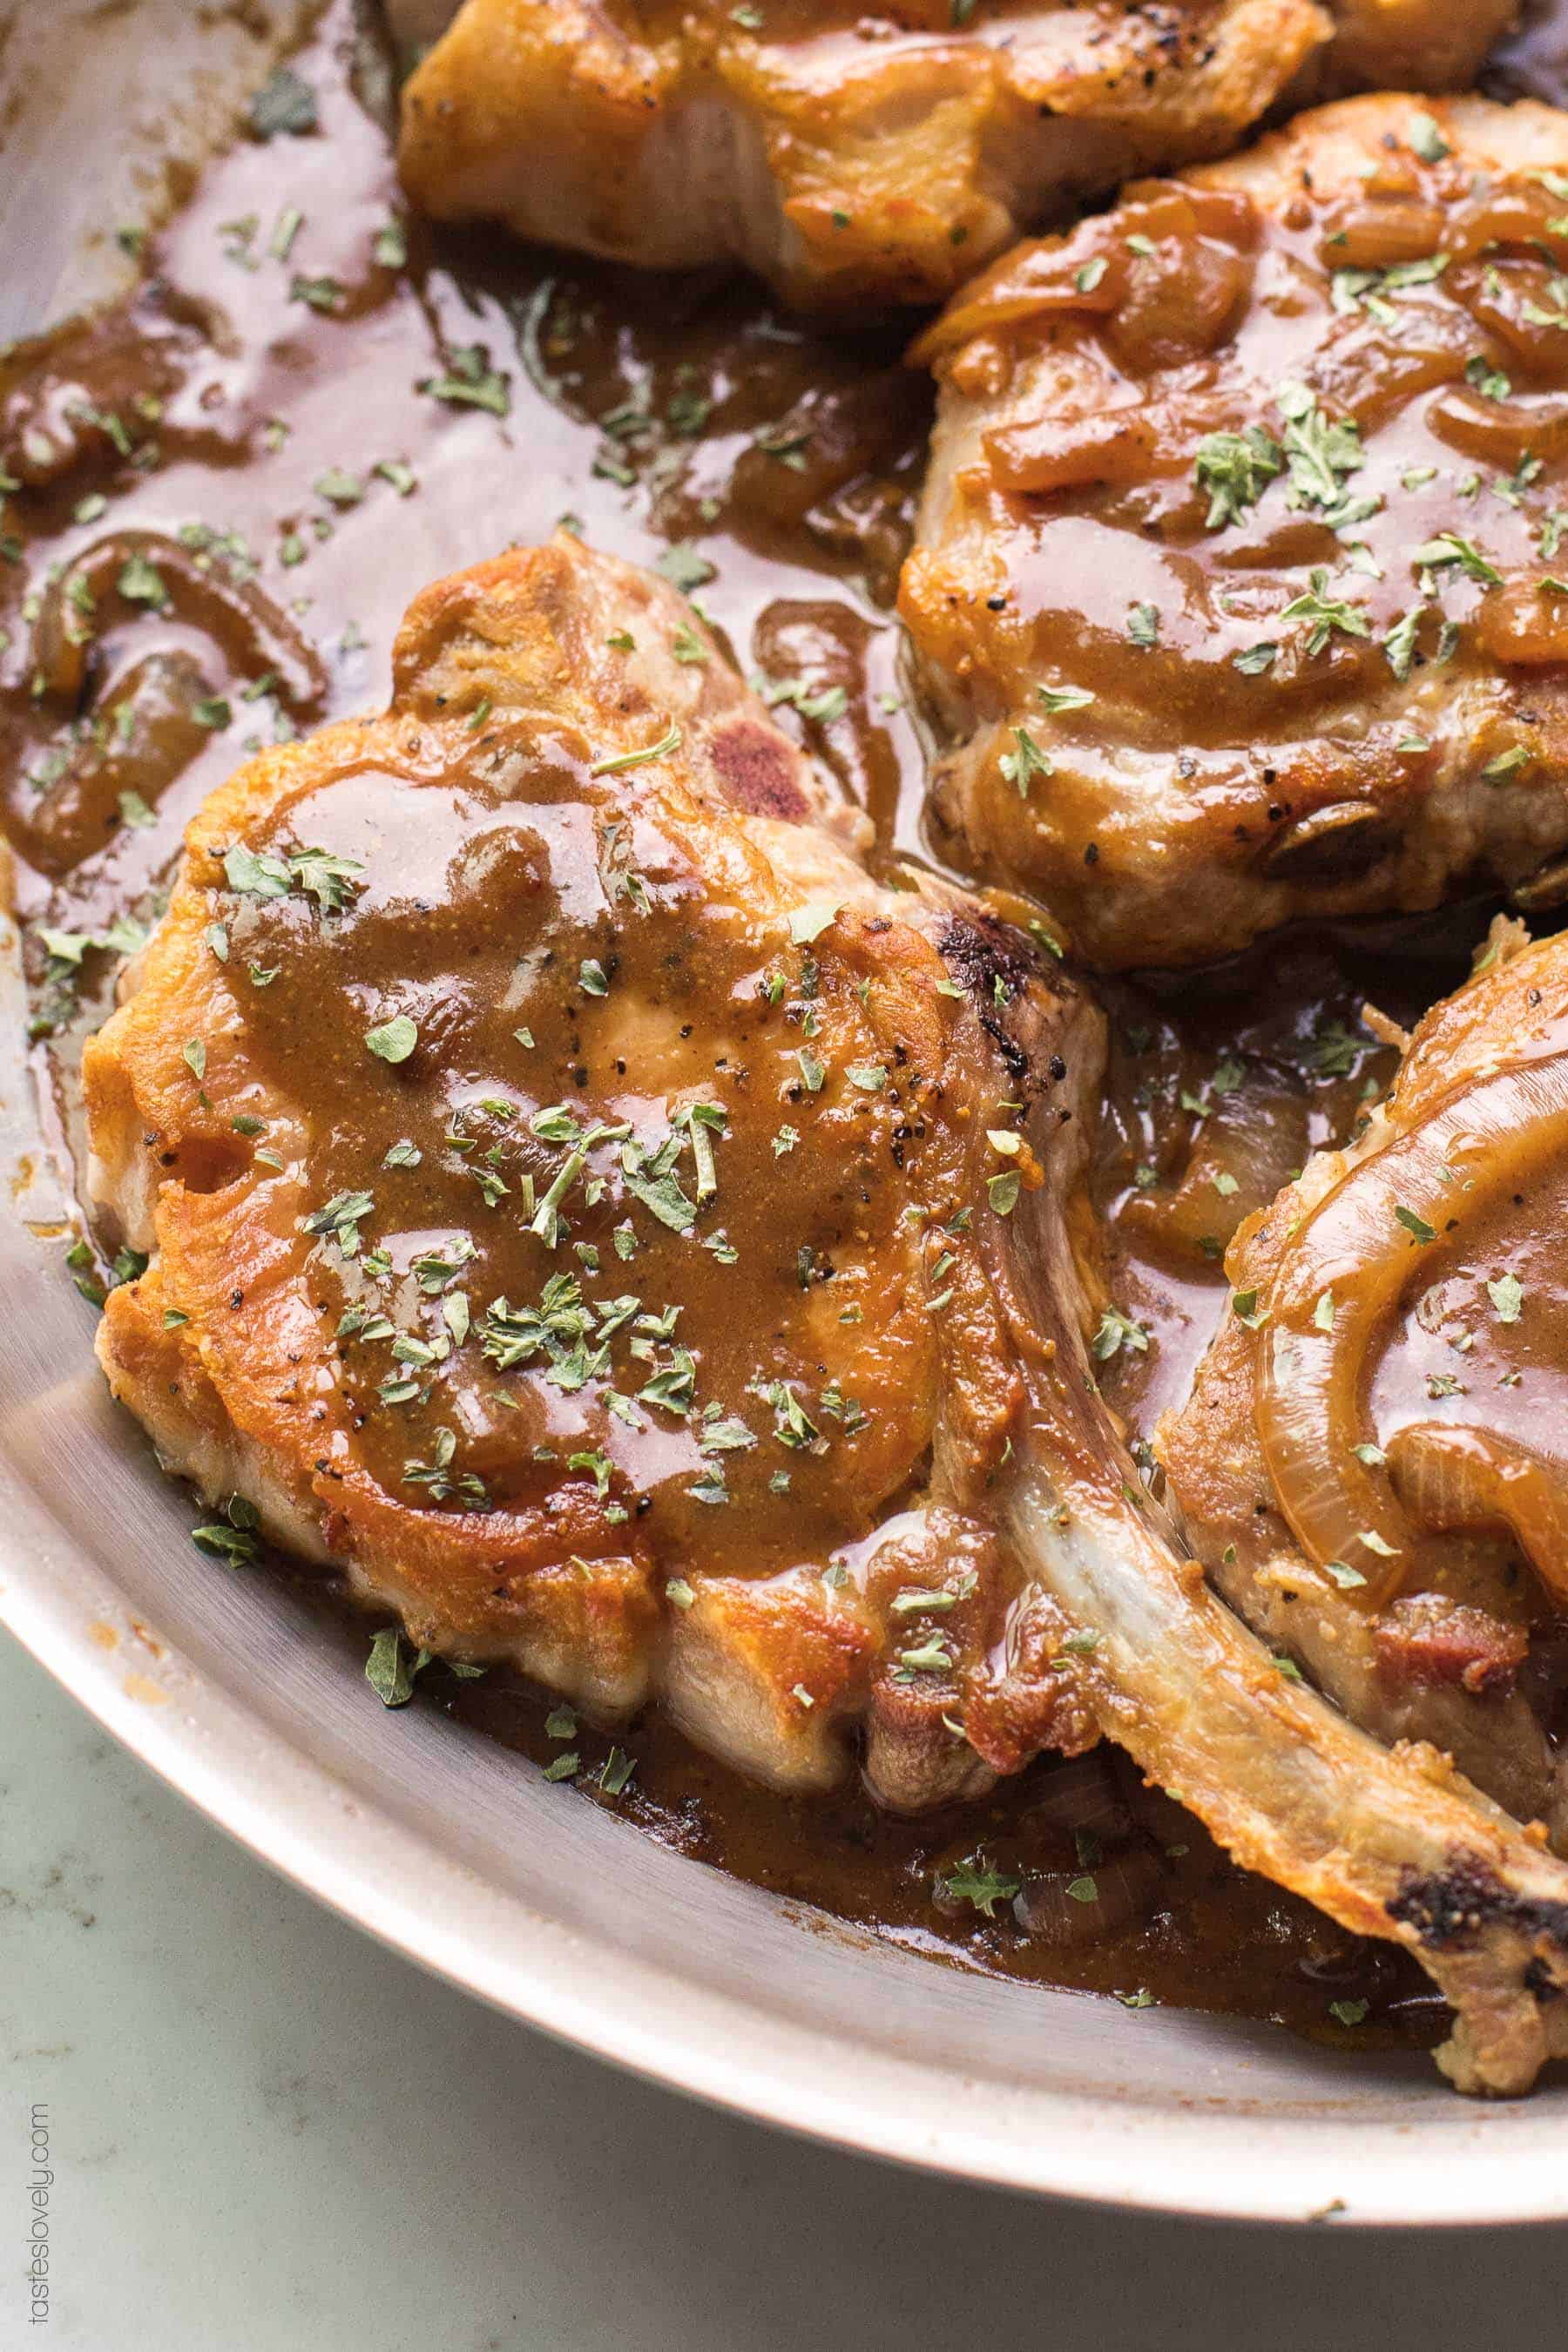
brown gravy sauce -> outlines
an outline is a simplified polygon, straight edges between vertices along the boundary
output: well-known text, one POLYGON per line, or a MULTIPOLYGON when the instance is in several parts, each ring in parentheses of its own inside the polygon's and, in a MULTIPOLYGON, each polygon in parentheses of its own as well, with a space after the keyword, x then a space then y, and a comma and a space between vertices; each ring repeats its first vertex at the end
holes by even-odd
MULTIPOLYGON (((568 521, 595 542, 672 570, 876 822, 880 856, 921 856, 921 741, 902 689, 890 610, 930 413, 924 378, 900 365, 900 330, 827 341, 772 310, 756 289, 700 279, 668 283, 428 230, 402 215, 390 159, 386 62, 341 0, 293 68, 315 96, 314 131, 235 142, 144 250, 141 280, 121 303, 15 347, 0 363, 0 459, 10 480, 0 532, 0 768, 33 995, 39 1085, 56 1147, 76 1156, 79 1041, 106 1011, 123 947, 84 943, 155 914, 184 822, 249 748, 384 702, 395 624, 421 584, 568 521)), ((1117 1766, 1143 1836, 1163 1850, 1158 1907, 1121 1931, 1064 1945, 931 1901, 934 1874, 980 1853, 995 1868, 1073 1866, 1072 1784, 1046 1761, 964 1812, 905 1823, 878 1813, 857 1785, 827 1800, 787 1801, 743 1783, 654 1718, 620 1732, 636 1773, 615 1799, 595 1784, 613 1738, 580 1725, 581 1792, 680 1851, 952 1963, 1060 1986, 1266 2017, 1350 2043, 1433 2039, 1444 2012, 1405 1955, 1346 1937, 1302 1903, 1234 1868, 1188 1818, 1117 1766)), ((1430 921, 1289 937, 1221 969, 1104 988, 1115 1040, 1095 1194, 1106 1222, 1108 1296, 1141 1331, 1104 1360, 1106 1391, 1138 1433, 1184 1393, 1225 1295, 1218 1259, 1237 1223, 1387 1081, 1393 1059, 1356 1025, 1364 997, 1405 1024, 1463 975, 1488 910, 1474 907, 1430 921)), ((542 1763, 563 1752, 550 1697, 501 1673, 469 1682, 431 1665, 420 1696, 542 1763)), ((1506 84, 1563 96, 1568 36, 1543 25, 1511 46, 1506 84)), ((322 1610, 323 1637, 364 1649, 366 1625, 311 1576, 278 1565, 322 1610)))

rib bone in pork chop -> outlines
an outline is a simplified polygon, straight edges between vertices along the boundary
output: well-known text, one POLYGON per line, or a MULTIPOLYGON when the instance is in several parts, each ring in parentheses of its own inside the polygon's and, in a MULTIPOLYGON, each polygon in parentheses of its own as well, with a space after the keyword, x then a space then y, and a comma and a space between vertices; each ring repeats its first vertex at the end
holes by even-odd
POLYGON ((911 1808, 974 1790, 1037 1751, 1112 1735, 1245 1863, 1305 1893, 1349 1927, 1415 1948, 1460 2014, 1445 2064, 1465 2088, 1525 2089, 1567 2018, 1568 1872, 1429 1749, 1385 1748, 1279 1667, 1184 1556, 1148 1498, 1089 1372, 1080 1181, 1100 1066, 1099 1016, 974 900, 934 881, 873 882, 855 856, 856 830, 726 666, 711 635, 664 585, 564 539, 442 583, 416 601, 398 643, 392 709, 252 760, 196 817, 166 917, 85 1065, 98 1192, 150 1266, 109 1297, 100 1349, 111 1383, 174 1465, 216 1496, 243 1489, 271 1532, 309 1555, 342 1562, 359 1594, 456 1659, 507 1659, 606 1713, 659 1696, 698 1739, 783 1786, 822 1786, 844 1770, 853 1727, 882 1801, 911 1808))
POLYGON ((1463 877, 1484 877, 1538 905, 1568 892, 1568 594, 1562 555, 1568 446, 1568 117, 1542 105, 1368 96, 1311 112, 1226 163, 1127 189, 1117 207, 1060 237, 1019 247, 962 294, 918 344, 942 383, 931 470, 900 596, 922 685, 947 742, 935 779, 935 820, 974 869, 1043 895, 1087 958, 1106 966, 1209 959, 1294 916, 1433 907, 1463 877))
POLYGON ((1152 0, 912 1, 878 13, 836 0, 770 0, 755 9, 698 0, 469 0, 405 89, 399 168, 410 196, 436 218, 500 218, 520 236, 656 268, 743 261, 803 307, 939 300, 1016 237, 1129 175, 1226 152, 1300 73, 1337 82, 1458 87, 1512 13, 1511 0, 1453 8, 1450 0, 1152 0))

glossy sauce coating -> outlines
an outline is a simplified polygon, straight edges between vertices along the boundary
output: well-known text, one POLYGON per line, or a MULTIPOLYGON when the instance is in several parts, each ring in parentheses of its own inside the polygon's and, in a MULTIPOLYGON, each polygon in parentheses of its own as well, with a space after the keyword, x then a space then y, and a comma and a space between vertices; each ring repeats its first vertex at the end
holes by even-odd
POLYGON ((908 1107, 851 992, 803 996, 744 923, 700 919, 701 877, 647 815, 616 828, 612 790, 531 757, 521 786, 505 737, 482 730, 467 791, 369 770, 298 796, 254 846, 264 856, 307 840, 353 867, 342 910, 323 921, 299 895, 243 905, 227 958, 262 1082, 280 1087, 310 1126, 312 1199, 370 1198, 352 1256, 328 1248, 315 1281, 335 1306, 346 1409, 373 1475, 396 1492, 406 1459, 433 1460, 442 1425, 458 1432, 460 1468, 498 1510, 540 1506, 574 1455, 586 1497, 598 1487, 607 1544, 635 1507, 639 1535, 665 1558, 715 1568, 739 1549, 749 1571, 791 1565, 858 1535, 919 1464, 928 1430, 900 1401, 932 1391, 930 1319, 905 1306, 906 1256, 888 1147, 908 1107), (360 1271, 372 1246, 401 1291, 423 1293, 419 1347, 448 1349, 453 1315, 489 1328, 484 1350, 455 1349, 437 1389, 422 1358, 397 1359, 390 1296, 360 1271), (772 1444, 780 1384, 813 1416, 806 1444, 772 1444), (637 889, 648 912, 617 926, 610 892, 637 889), (802 1043, 834 1075, 810 1092, 801 1074, 802 1043), (677 1130, 665 1118, 670 1097, 700 1112, 677 1130), (808 1453, 823 1426, 836 1442, 808 1453))
POLYGON ((956 744, 939 770, 937 803, 976 868, 1041 893, 1096 963, 1200 960, 1294 916, 1426 908, 1478 876, 1506 882, 1530 908, 1555 903, 1568 823, 1563 815, 1564 599, 1556 582, 1568 348, 1558 296, 1568 250, 1568 140, 1547 110, 1372 96, 1302 116, 1252 151, 1183 179, 1133 184, 1115 208, 1059 239, 1019 247, 959 296, 920 343, 943 383, 920 541, 900 590, 928 692, 956 744))
MULTIPOLYGON (((183 824, 246 746, 384 700, 393 625, 416 586, 574 514, 591 537, 645 560, 668 548, 747 667, 783 688, 783 723, 809 731, 875 819, 884 851, 917 846, 920 762, 887 618, 925 422, 925 389, 893 350, 817 341, 747 295, 700 284, 654 288, 544 257, 505 266, 459 240, 432 247, 397 215, 384 129, 348 87, 348 26, 340 14, 298 68, 317 94, 319 134, 236 146, 150 248, 151 279, 121 308, 13 354, 3 382, 9 534, 0 714, 41 1047, 62 1138, 75 1132, 71 1076, 80 1029, 100 1019, 123 943, 89 944, 153 913, 183 824)), ((1077 1869, 1080 1851, 1041 1766, 977 1811, 903 1825, 855 1795, 811 1803, 760 1795, 650 1720, 629 1739, 637 1768, 620 1802, 638 1825, 694 1854, 953 1960, 1052 1981, 1270 2015, 1335 2033, 1329 2000, 1373 2001, 1367 2025, 1426 2033, 1436 2011, 1396 1955, 1348 1949, 1303 1906, 1240 1874, 1156 1800, 1130 1840, 1158 1853, 1159 1899, 1147 1923, 1070 1949, 1022 1937, 1007 1918, 933 1907, 932 1875, 963 1858, 1077 1869)), ((1106 1297, 1142 1335, 1102 1355, 1106 1390, 1141 1429, 1184 1383, 1225 1296, 1215 1249, 1388 1070, 1354 1023, 1363 992, 1405 1019, 1462 975, 1466 919, 1448 917, 1433 940, 1309 940, 1172 990, 1117 988, 1111 1112, 1097 1194, 1110 1218, 1106 1297)), ((501 1676, 464 1683, 429 1668, 436 1700, 541 1759, 565 1753, 558 1710, 501 1676)), ((573 1736, 589 1789, 611 1743, 581 1724, 573 1736)), ((563 998, 552 1012, 563 1055, 592 1007, 563 998)), ((430 1213, 411 1177, 398 1227, 411 1241, 430 1213)), ((364 1621, 350 1616, 323 1633, 364 1650, 364 1621)))

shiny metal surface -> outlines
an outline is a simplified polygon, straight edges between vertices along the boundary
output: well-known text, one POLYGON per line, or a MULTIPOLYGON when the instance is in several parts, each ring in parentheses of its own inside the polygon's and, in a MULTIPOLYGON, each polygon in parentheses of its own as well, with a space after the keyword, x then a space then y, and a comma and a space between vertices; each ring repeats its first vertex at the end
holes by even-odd
MULTIPOLYGON (((91 1358, 91 1314, 61 1272, 59 1244, 35 1232, 55 1208, 21 1054, 20 992, 12 941, 0 969, 0 1162, 13 1178, 0 1209, 0 1617, 110 1732, 254 1851, 377 1937, 520 2018, 693 2094, 850 2147, 1012 2186, 1148 2207, 1271 2219, 1488 2221, 1568 2216, 1568 2089, 1559 2084, 1526 2104, 1482 2108, 1453 2098, 1426 2061, 1342 2057, 1246 2023, 1108 2004, 968 1977, 900 1953, 668 1853, 596 1807, 563 1801, 524 1764, 416 1707, 388 1717, 353 1664, 323 1652, 298 1604, 263 1580, 229 1574, 192 1549, 186 1513, 134 1427, 109 1404, 91 1358)), ((201 21, 177 0, 107 12, 42 0, 24 8, 0 71, 6 108, 0 229, 6 258, 4 332, 60 309, 83 283, 72 258, 81 228, 118 217, 113 189, 134 185, 134 131, 193 71, 255 79, 256 53, 226 16, 201 21), (47 135, 67 78, 48 64, 71 55, 65 131, 47 135), (123 99, 132 31, 137 107, 123 99), (71 163, 92 142, 91 172, 71 163)))

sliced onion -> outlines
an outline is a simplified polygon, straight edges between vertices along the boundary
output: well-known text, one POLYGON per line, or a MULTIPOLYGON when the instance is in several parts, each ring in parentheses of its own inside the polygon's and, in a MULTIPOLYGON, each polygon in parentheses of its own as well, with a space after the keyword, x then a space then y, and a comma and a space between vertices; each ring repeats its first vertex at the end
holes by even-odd
POLYGON ((1426 259, 1444 244, 1445 211, 1434 202, 1413 196, 1404 199, 1385 199, 1373 203, 1355 202, 1336 215, 1331 241, 1323 245, 1324 266, 1331 269, 1374 268, 1426 259))
POLYGON ((1030 1877, 1014 1901, 1015 1918, 1029 1937, 1058 1947, 1090 1945, 1146 1918, 1155 1910, 1166 1875, 1166 1864, 1150 1846, 1134 1846, 1079 1873, 1051 1872, 1030 1877))
POLYGON ((1215 1257, 1214 1244, 1227 1245, 1243 1217, 1267 1206, 1302 1162, 1309 1147, 1300 1099, 1248 1088, 1218 1099, 1192 1142, 1184 1167, 1173 1183, 1127 1194, 1117 1212, 1123 1229, 1157 1251, 1176 1249, 1201 1264, 1215 1257), (1217 1189, 1216 1179, 1232 1179, 1228 1193, 1217 1189))
POLYGON ((1342 1561, 1366 1579, 1355 1598, 1374 1606, 1398 1587, 1407 1570, 1415 1533, 1384 1466, 1361 1462, 1352 1449, 1372 1435, 1365 1415, 1363 1364, 1424 1257, 1423 1228, 1437 1235, 1486 1208, 1504 1189, 1521 1188, 1541 1162, 1568 1150, 1568 1058, 1559 1055, 1494 1075, 1453 1093, 1427 1118, 1358 1164, 1321 1202, 1296 1235, 1274 1290, 1256 1358, 1256 1416, 1259 1439, 1281 1509, 1303 1549, 1321 1566, 1342 1561), (1324 1293, 1333 1296, 1333 1315, 1327 1330, 1315 1320, 1324 1293), (1395 1212, 1415 1222, 1413 1233, 1395 1212))
POLYGON ((1251 271, 1250 255, 1258 241, 1258 215, 1250 197, 1239 191, 1196 188, 1183 183, 1151 181, 1142 183, 1110 214, 1091 216, 1069 235, 1022 243, 968 285, 912 344, 910 360, 927 365, 980 335, 997 333, 1040 316, 1075 311, 1089 318, 1115 313, 1134 280, 1132 235, 1163 246, 1156 276, 1173 279, 1173 263, 1185 246, 1189 343, 1200 352, 1212 344, 1214 329, 1237 307, 1251 271))
POLYGON ((1473 201, 1452 209, 1442 226, 1438 243, 1457 258, 1482 256, 1493 263, 1500 252, 1510 249, 1533 257, 1563 244, 1563 235, 1552 226, 1562 215, 1563 205, 1539 182, 1518 182, 1484 190, 1473 201))
POLYGON ((1558 1604, 1568 1607, 1568 1474, 1515 1440, 1479 1429, 1434 1423, 1411 1425, 1390 1439, 1387 1449, 1390 1475, 1407 1510, 1424 1525, 1441 1531, 1506 1528, 1512 1532, 1558 1604))
POLYGON ((1152 413, 1129 406, 1103 408, 1091 415, 1040 417, 985 433, 984 444, 994 480, 1005 489, 1027 493, 1041 493, 1094 483, 1140 483, 1158 470, 1162 445, 1152 413))
POLYGON ((1556 575, 1545 570, 1534 575, 1515 577, 1484 602, 1484 621, 1479 618, 1474 639, 1477 649, 1510 667, 1555 665, 1568 658, 1568 596, 1546 583, 1556 575))
POLYGON ((1314 1917, 1308 1931, 1307 1948, 1296 1963, 1298 1973, 1319 1984, 1340 1985, 1365 1972, 1370 1947, 1367 1939, 1348 1934, 1320 1915, 1314 1917))
POLYGON ((1448 388, 1428 405, 1425 420, 1436 436, 1466 455, 1511 472, 1527 454, 1538 457, 1546 464, 1554 461, 1568 448, 1568 405, 1559 398, 1509 398, 1489 401, 1467 383, 1448 388))
POLYGON ((1026 1812, 1030 1822, 1047 1821, 1068 1830, 1087 1830, 1106 1840, 1127 1836, 1134 1827, 1132 1815, 1115 1771, 1107 1755, 1099 1748, 1057 1765, 1044 1778, 1026 1812))
POLYGON ((1002 261, 967 287, 913 343, 908 355, 912 362, 928 365, 982 334, 994 333, 1047 313, 1076 311, 1086 316, 1109 313, 1125 288, 1128 263, 1125 249, 1117 252, 1097 221, 1093 236, 1081 232, 1069 239, 1038 239, 1014 248, 1002 261), (1089 287, 1078 284, 1080 274, 1096 281, 1089 287), (1091 264, 1101 261, 1106 265, 1097 277, 1091 264))
POLYGON ((289 617, 255 584, 199 569, 190 551, 176 541, 154 531, 118 531, 90 542, 51 586, 43 599, 35 634, 32 667, 50 694, 75 703, 84 690, 90 638, 83 638, 71 619, 84 600, 89 610, 108 601, 128 561, 149 560, 168 593, 175 618, 221 644, 240 646, 237 660, 248 673, 276 677, 279 698, 295 715, 313 714, 325 696, 327 680, 321 660, 289 617))

